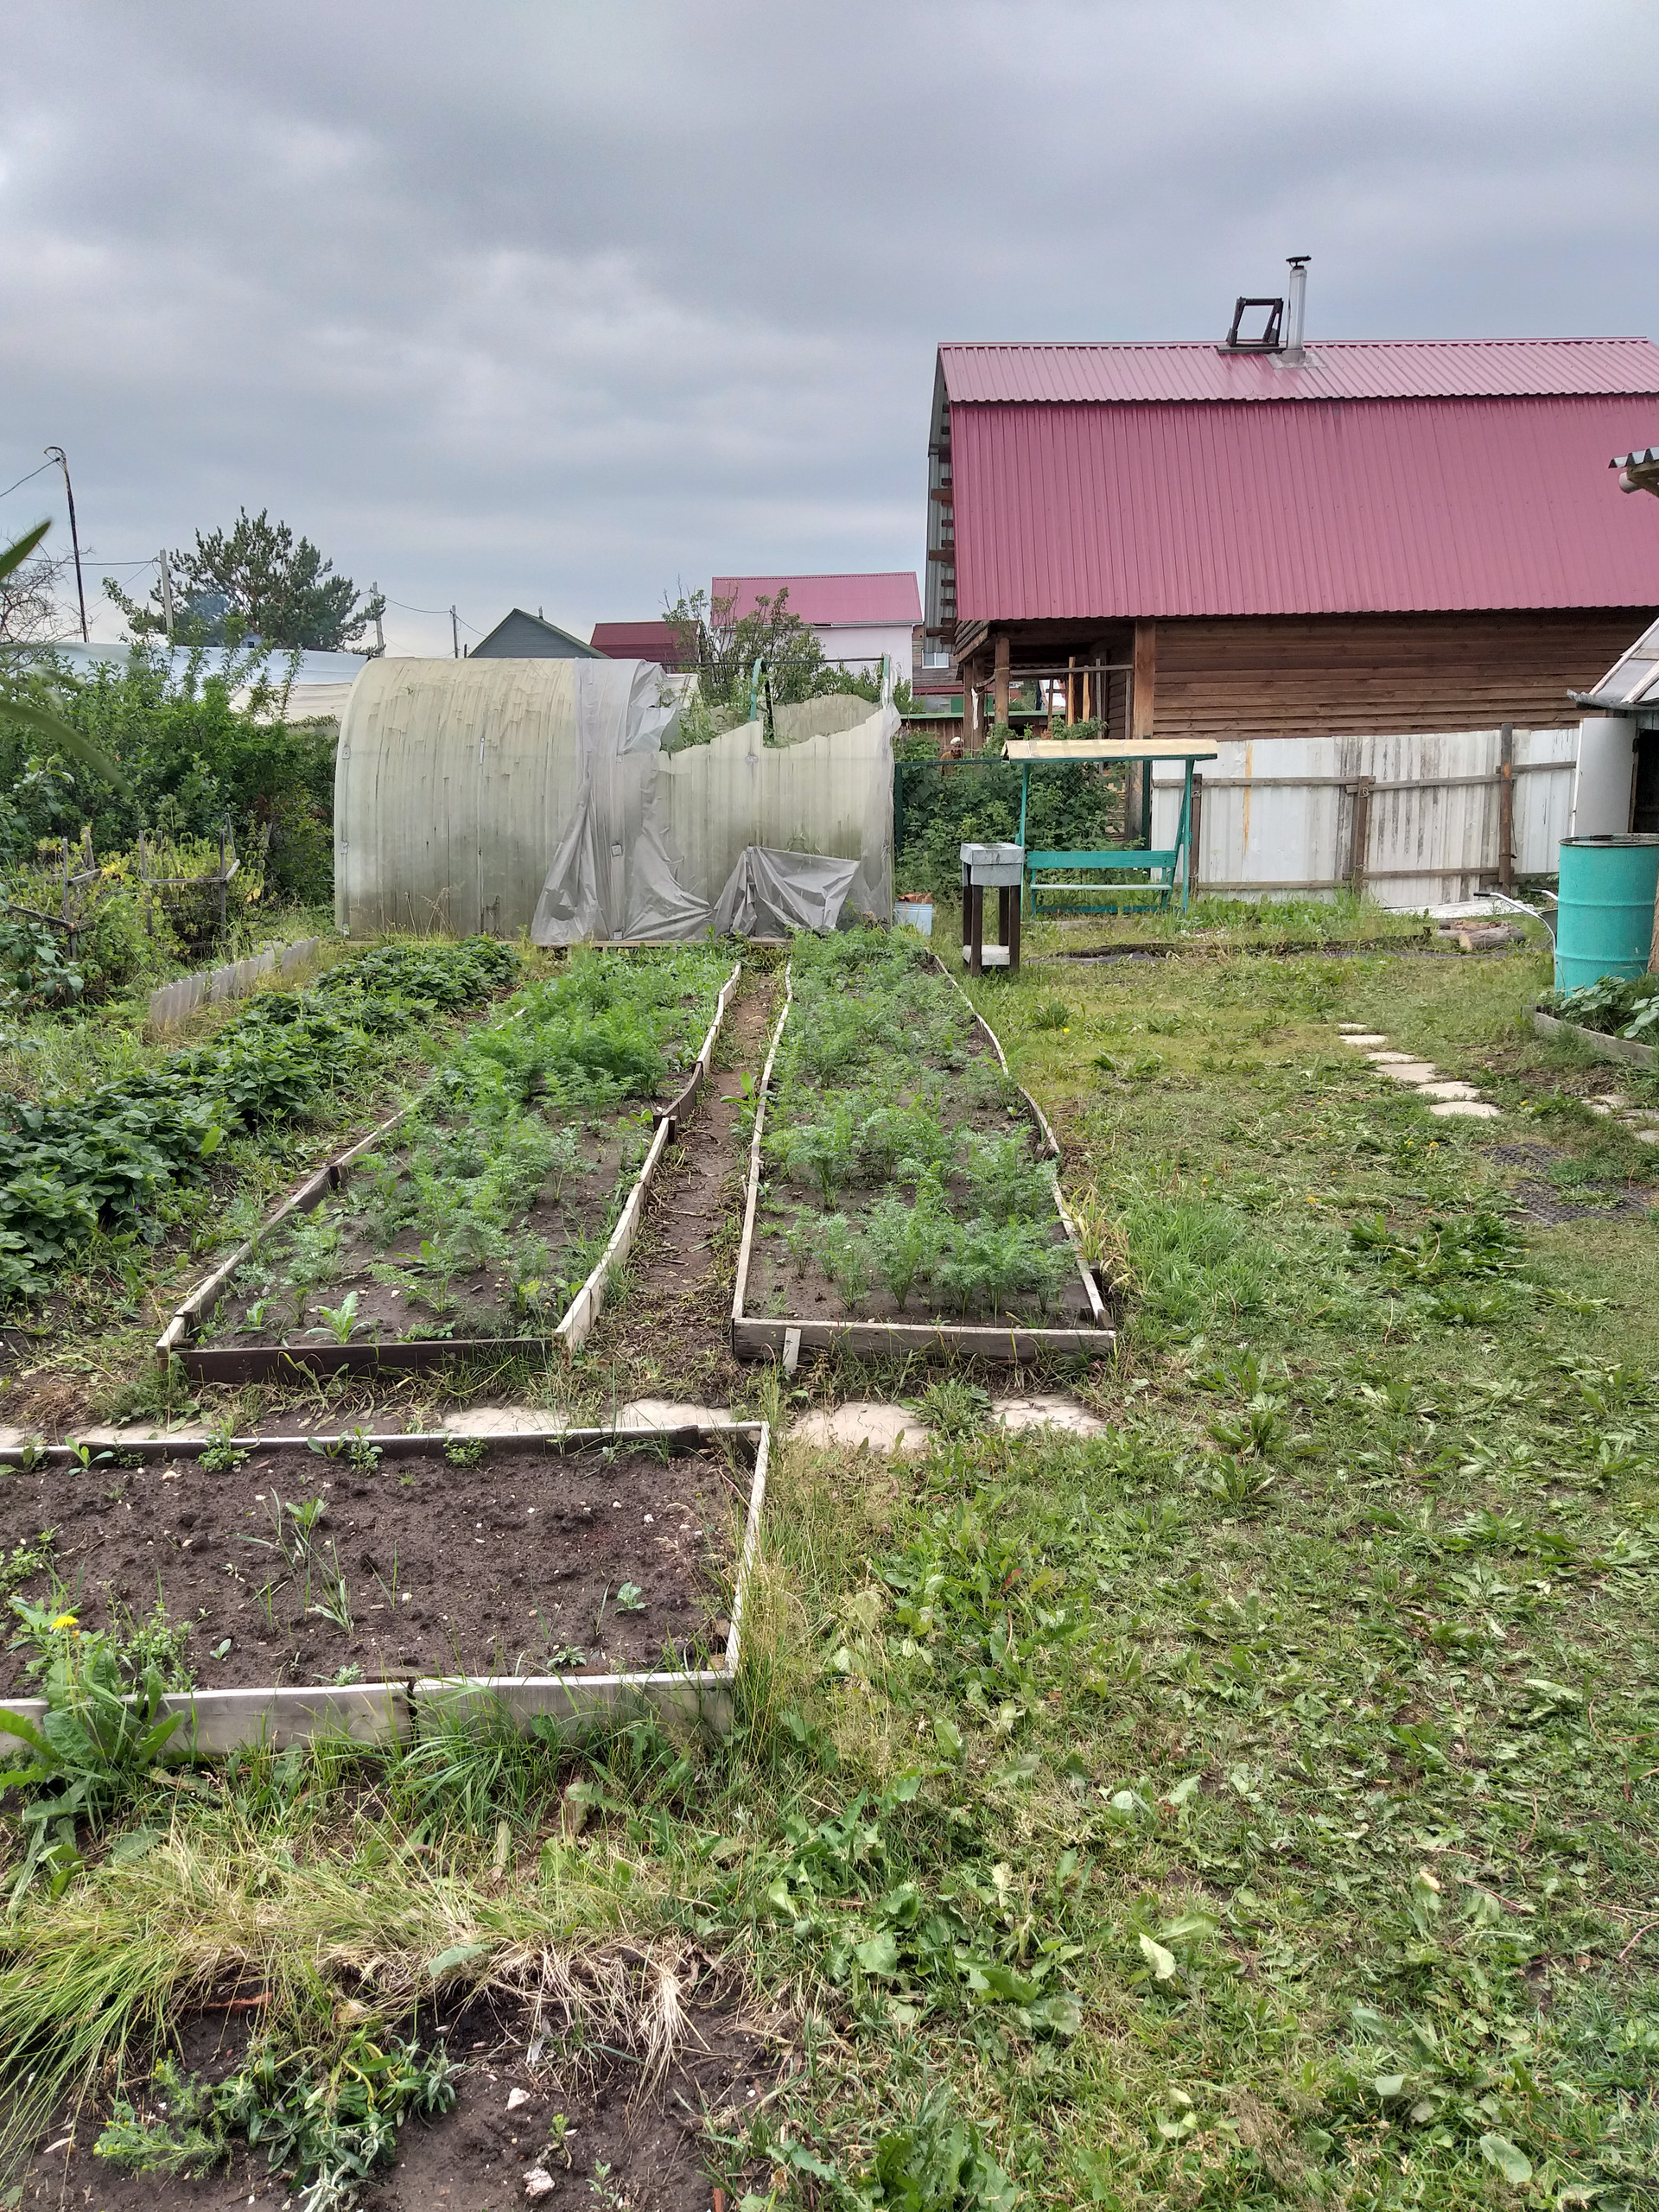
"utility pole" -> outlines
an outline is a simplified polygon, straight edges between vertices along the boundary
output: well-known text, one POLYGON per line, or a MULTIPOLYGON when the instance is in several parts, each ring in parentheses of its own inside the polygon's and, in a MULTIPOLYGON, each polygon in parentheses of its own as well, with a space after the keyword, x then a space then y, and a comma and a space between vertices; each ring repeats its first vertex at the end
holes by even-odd
POLYGON ((44 449, 48 459, 55 461, 60 467, 64 477, 76 573, 80 621, 84 643, 88 641, 88 630, 76 514, 67 456, 60 447, 54 446, 44 449))
POLYGON ((167 553, 163 549, 159 555, 160 586, 164 626, 169 646, 173 644, 175 627, 175 608, 172 583, 167 553))
POLYGON ((377 607, 375 617, 376 657, 384 657, 385 648, 378 582, 372 582, 371 588, 371 596, 377 607))
POLYGON ((453 657, 457 658, 461 657, 459 640, 457 608, 453 604, 450 611, 452 624, 452 638, 453 657))

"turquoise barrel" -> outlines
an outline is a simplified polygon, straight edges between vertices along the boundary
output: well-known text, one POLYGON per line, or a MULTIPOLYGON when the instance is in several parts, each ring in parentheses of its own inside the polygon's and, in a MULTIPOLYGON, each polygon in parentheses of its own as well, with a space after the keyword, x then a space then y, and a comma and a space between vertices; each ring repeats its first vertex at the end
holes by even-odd
POLYGON ((1573 990, 1608 976, 1633 977, 1647 970, 1655 925, 1656 896, 1659 894, 1659 836, 1629 834, 1564 839, 1560 847, 1559 911, 1554 977, 1557 991, 1573 990))

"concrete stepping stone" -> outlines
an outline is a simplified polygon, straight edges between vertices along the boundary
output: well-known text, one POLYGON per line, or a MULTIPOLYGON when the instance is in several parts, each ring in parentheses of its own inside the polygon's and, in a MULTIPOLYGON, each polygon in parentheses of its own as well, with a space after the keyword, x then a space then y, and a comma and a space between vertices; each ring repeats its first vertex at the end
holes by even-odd
POLYGON ((1478 1089, 1461 1080, 1448 1079, 1417 1085, 1418 1094, 1425 1097, 1446 1100, 1474 1100, 1481 1096, 1478 1089))
POLYGON ((1439 1117, 1497 1118, 1502 1110, 1497 1105, 1478 1100, 1455 1099, 1432 1105, 1429 1109, 1431 1114, 1439 1117))
POLYGON ((1646 1144, 1653 1144, 1659 1143, 1659 1128, 1650 1128, 1631 1129, 1631 1134, 1636 1141, 1646 1144))
POLYGON ((1347 1046, 1361 1049, 1380 1046, 1386 1046, 1388 1042, 1387 1037, 1380 1033, 1363 1031, 1342 1034, 1340 1040, 1347 1046))
POLYGON ((1336 1024, 1337 1030, 1344 1035, 1363 1033, 1369 1030, 1370 1025, 1357 1021, 1340 1021, 1336 1024))
POLYGON ((1084 1437, 1104 1433, 1109 1425, 1071 1398, 1056 1395, 993 1400, 992 1411, 994 1420, 1005 1429, 1016 1432, 1035 1427, 1050 1427, 1084 1437))
POLYGON ((20 1451, 31 1441, 30 1433, 20 1428, 10 1427, 0 1427, 0 1452, 11 1452, 20 1451))
POLYGON ((728 1409, 719 1409, 690 1402, 645 1398, 625 1403, 617 1414, 618 1429, 674 1428, 690 1427, 733 1427, 734 1417, 728 1409))
POLYGON ((848 1402, 835 1408, 811 1412, 795 1424, 791 1433, 795 1440, 811 1446, 837 1446, 871 1450, 885 1456, 895 1451, 917 1452, 926 1448, 930 1432, 902 1407, 870 1402, 848 1402))
POLYGON ((1593 1103, 1618 1111, 1629 1109, 1632 1102, 1625 1096, 1616 1092, 1595 1095, 1593 1103))
POLYGON ((484 1437, 555 1433, 572 1425, 550 1409, 518 1406, 463 1408, 446 1415, 439 1425, 442 1431, 458 1435, 484 1437))
POLYGON ((1414 1088, 1438 1079, 1439 1072, 1431 1063, 1414 1060, 1384 1065, 1377 1071, 1390 1080, 1414 1088))

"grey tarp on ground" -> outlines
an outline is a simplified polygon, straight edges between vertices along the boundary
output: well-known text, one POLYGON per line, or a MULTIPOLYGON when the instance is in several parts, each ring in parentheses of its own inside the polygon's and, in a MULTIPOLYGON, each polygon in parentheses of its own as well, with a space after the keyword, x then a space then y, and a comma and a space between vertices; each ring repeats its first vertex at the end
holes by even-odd
POLYGON ((795 929, 834 930, 859 864, 852 860, 750 847, 743 852, 714 909, 712 926, 716 934, 751 937, 785 937, 795 929))

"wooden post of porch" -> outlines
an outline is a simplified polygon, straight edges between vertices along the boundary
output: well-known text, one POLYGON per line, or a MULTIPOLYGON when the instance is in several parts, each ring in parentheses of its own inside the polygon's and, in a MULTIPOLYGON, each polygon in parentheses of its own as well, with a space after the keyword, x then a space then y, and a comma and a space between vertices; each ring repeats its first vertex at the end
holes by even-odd
POLYGON ((1009 716, 1009 680, 1010 642, 1006 633, 999 633, 995 640, 994 678, 995 689, 995 717, 997 727, 1007 728, 1009 716))
MULTIPOLYGON (((1154 721, 1156 624, 1153 620, 1137 620, 1135 625, 1130 702, 1130 740, 1136 744, 1151 739, 1154 721)), ((1124 835, 1127 842, 1138 839, 1145 810, 1145 784, 1149 772, 1146 762, 1129 762, 1126 766, 1124 835)))

